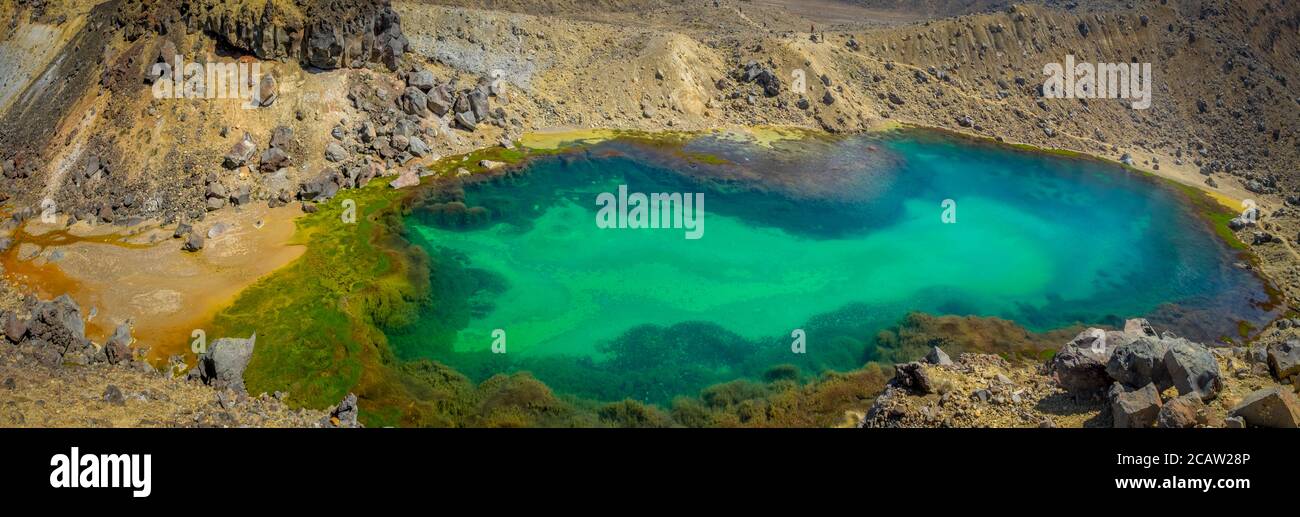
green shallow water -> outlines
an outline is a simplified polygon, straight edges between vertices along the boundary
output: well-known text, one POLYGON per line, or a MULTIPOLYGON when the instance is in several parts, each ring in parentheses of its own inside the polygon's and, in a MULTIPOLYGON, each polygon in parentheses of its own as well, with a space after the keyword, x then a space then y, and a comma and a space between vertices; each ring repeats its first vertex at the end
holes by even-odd
POLYGON ((432 299, 415 324, 384 330, 400 359, 436 358, 478 380, 503 371, 529 371, 560 392, 605 400, 629 397, 658 403, 737 377, 759 377, 771 366, 792 363, 806 372, 854 369, 876 357, 874 335, 912 312, 1003 317, 1037 331, 1077 324, 1120 324, 1124 318, 1144 316, 1183 335, 1204 340, 1236 336, 1241 321, 1258 325, 1271 317, 1262 282, 1233 264, 1240 259, 1191 208, 1183 193, 1150 178, 1105 163, 1037 154, 924 132, 908 131, 884 135, 788 142, 766 149, 704 135, 676 150, 618 139, 568 154, 537 159, 511 177, 465 186, 463 198, 437 200, 415 210, 406 221, 410 238, 431 256, 432 299), (621 184, 631 192, 701 193, 704 197, 703 237, 687 240, 685 229, 608 229, 596 225, 598 194, 617 193, 621 184), (945 199, 956 201, 956 223, 946 224, 942 218, 945 199), (806 353, 791 353, 792 331, 806 335, 806 353), (490 353, 496 330, 505 331, 506 354, 490 353), (702 163, 683 156, 709 156, 702 163))

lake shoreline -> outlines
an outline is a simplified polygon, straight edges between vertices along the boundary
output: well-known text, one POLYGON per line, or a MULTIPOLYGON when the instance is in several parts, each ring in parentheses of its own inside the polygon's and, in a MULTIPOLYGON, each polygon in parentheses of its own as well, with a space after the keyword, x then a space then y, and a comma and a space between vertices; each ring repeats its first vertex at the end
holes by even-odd
MULTIPOLYGON (((461 169, 468 170, 477 182, 508 174, 535 157, 561 153, 571 148, 577 148, 613 138, 629 137, 651 141, 662 139, 668 142, 680 141, 684 136, 733 131, 743 135, 746 130, 733 128, 699 132, 675 132, 661 135, 639 132, 623 132, 611 130, 593 130, 565 131, 522 138, 520 144, 527 150, 522 154, 499 146, 479 149, 465 155, 445 158, 430 166, 431 176, 444 177, 455 174, 461 169), (530 137, 535 147, 527 145, 530 137), (498 164, 485 166, 484 162, 498 164)), ((753 140, 757 142, 769 142, 811 135, 836 136, 808 128, 776 128, 762 133, 753 140)), ((410 200, 429 187, 433 180, 408 191, 392 191, 382 186, 378 187, 377 197, 388 199, 397 206, 410 207, 410 200)), ((294 223, 293 240, 311 245, 304 233, 302 222, 310 217, 323 220, 329 215, 292 213, 281 211, 272 216, 294 223)), ((961 133, 939 130, 938 133, 952 133, 997 145, 1041 154, 1054 155, 1056 151, 1021 147, 961 133)), ((263 278, 275 276, 303 259, 299 256, 266 273, 263 278)), ((1093 160, 1113 165, 1124 166, 1113 161, 1083 153, 1072 153, 1078 158, 1093 160)), ((390 419, 393 415, 382 418, 370 414, 366 419, 375 424, 400 423, 390 419)), ((934 130, 920 126, 894 125, 878 131, 905 129, 934 130)), ((327 214, 333 212, 333 203, 318 206, 327 214)), ((216 325, 216 329, 228 329, 236 334, 234 326, 216 325)), ((316 400, 338 400, 334 393, 316 400)), ((232 299, 236 299, 246 291, 241 289, 232 299)), ((1167 180, 1174 180, 1144 171, 1140 171, 1167 180)), ((376 190, 373 184, 362 189, 376 190)), ((341 193, 340 198, 348 198, 347 193, 341 193)), ((407 257, 411 262, 419 259, 407 257)))

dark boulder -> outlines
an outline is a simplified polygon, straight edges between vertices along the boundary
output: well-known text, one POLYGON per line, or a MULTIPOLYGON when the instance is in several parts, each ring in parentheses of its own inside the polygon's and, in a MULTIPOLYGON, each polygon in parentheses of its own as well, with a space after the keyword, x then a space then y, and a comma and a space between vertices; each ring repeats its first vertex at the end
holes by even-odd
POLYGON ((456 124, 461 128, 467 131, 472 131, 476 130, 478 121, 475 116, 470 110, 465 112, 457 112, 454 117, 456 124))
POLYGON ((1174 385, 1163 359, 1168 351, 1168 344, 1162 340, 1148 337, 1143 337, 1114 347, 1106 366, 1106 372, 1113 379, 1130 388, 1140 387, 1153 382, 1159 392, 1174 385))
POLYGON ((927 394, 932 392, 933 387, 924 369, 923 363, 915 362, 900 364, 895 365, 896 372, 892 382, 896 385, 910 390, 919 394, 927 394))
POLYGON ((467 95, 471 110, 474 114, 476 120, 483 121, 488 119, 491 111, 489 97, 484 88, 477 88, 470 91, 467 95))
POLYGON ((318 174, 315 178, 304 182, 299 185, 298 197, 300 200, 318 202, 330 199, 337 193, 340 188, 337 172, 327 169, 318 174))
POLYGON ((177 239, 181 238, 187 235, 192 229, 192 225, 183 222, 178 224, 173 234, 172 238, 177 239))
POLYGON ((1133 318, 1125 321, 1123 332, 1136 338, 1144 336, 1149 337, 1159 337, 1151 324, 1145 318, 1133 318))
POLYGON ((279 147, 272 147, 261 153, 259 169, 262 172, 272 172, 292 165, 291 156, 279 147))
POLYGON ((254 90, 254 96, 252 101, 256 106, 265 107, 271 106, 278 98, 278 83, 273 74, 266 73, 262 75, 259 80, 257 86, 254 90))
POLYGON ((33 302, 31 309, 33 316, 28 325, 27 337, 24 342, 36 345, 37 352, 47 354, 51 366, 62 364, 65 356, 78 356, 84 358, 96 357, 95 348, 85 336, 85 325, 79 306, 68 295, 63 295, 53 300, 45 302, 33 302), (48 352, 40 352, 43 348, 48 352))
POLYGON ((399 102, 399 106, 406 114, 417 116, 424 117, 429 115, 428 98, 424 92, 419 88, 412 86, 406 88, 399 102))
POLYGON ((774 97, 780 94, 782 85, 781 82, 775 73, 767 67, 762 65, 755 61, 750 61, 743 68, 737 80, 748 83, 755 83, 762 87, 765 95, 769 97, 774 97))
POLYGON ((408 139, 408 148, 412 155, 419 157, 423 157, 431 153, 431 151, 427 144, 421 138, 413 136, 408 139))
POLYGON ((1054 356, 1049 364, 1049 368, 1057 382, 1063 389, 1077 396, 1089 396, 1099 393, 1107 388, 1113 382, 1106 370, 1106 365, 1112 352, 1106 343, 1106 333, 1099 329, 1086 329, 1064 346, 1054 356))
POLYGON ((251 202, 251 186, 247 184, 243 184, 238 186, 230 195, 230 201, 233 206, 245 206, 251 202))
POLYGON ((415 87, 426 93, 432 90, 436 85, 436 79, 433 73, 425 68, 420 70, 414 71, 407 74, 407 85, 410 87, 415 87))
POLYGON ((429 91, 427 95, 427 107, 435 116, 442 117, 452 110, 453 100, 450 91, 446 85, 442 85, 429 91))
POLYGON ((205 197, 212 198, 224 199, 228 197, 229 193, 225 186, 222 183, 213 181, 208 183, 206 187, 205 197))
POLYGON ((115 385, 108 385, 100 398, 106 402, 113 405, 121 406, 125 405, 126 401, 125 397, 120 388, 115 385))
POLYGON ((1199 344, 1182 339, 1168 340, 1168 347, 1164 360, 1165 368, 1181 395, 1195 395, 1204 400, 1213 400, 1222 389, 1222 381, 1217 362, 1210 350, 1199 344))

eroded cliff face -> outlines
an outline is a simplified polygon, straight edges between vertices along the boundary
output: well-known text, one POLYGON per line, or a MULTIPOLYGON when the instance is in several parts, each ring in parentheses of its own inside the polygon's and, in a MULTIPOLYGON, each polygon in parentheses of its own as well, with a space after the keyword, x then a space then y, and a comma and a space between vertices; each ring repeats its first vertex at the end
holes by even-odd
POLYGON ((251 53, 262 59, 295 60, 306 66, 327 69, 382 64, 392 70, 396 69, 398 59, 410 46, 402 32, 399 17, 387 0, 181 0, 131 0, 123 2, 118 15, 119 22, 131 37, 154 31, 164 36, 177 31, 188 33, 202 32, 231 47, 251 53))

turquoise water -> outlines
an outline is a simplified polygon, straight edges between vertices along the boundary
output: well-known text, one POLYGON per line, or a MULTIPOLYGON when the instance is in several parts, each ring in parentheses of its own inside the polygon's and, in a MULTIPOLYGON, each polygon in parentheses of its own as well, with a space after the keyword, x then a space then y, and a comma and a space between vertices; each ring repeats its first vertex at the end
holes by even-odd
POLYGON ((1185 336, 1207 340, 1236 335, 1239 321, 1262 322, 1270 315, 1253 303, 1267 300, 1259 280, 1233 265, 1238 259, 1186 205, 1181 193, 1135 173, 1095 161, 1047 156, 923 132, 790 142, 770 148, 703 136, 674 151, 626 141, 607 142, 564 156, 540 158, 509 178, 465 186, 416 210, 408 220, 411 238, 430 254, 434 295, 417 326, 387 330, 399 357, 438 359, 478 379, 503 371, 528 370, 559 391, 608 400, 629 397, 658 402, 736 377, 755 377, 774 364, 793 363, 806 372, 855 369, 875 357, 874 335, 911 312, 1005 317, 1035 331, 1077 324, 1119 324, 1124 318, 1144 316, 1185 336), (602 228, 596 223, 600 193, 618 194, 621 184, 630 192, 703 194, 703 227, 700 239, 688 239, 685 228, 637 229, 602 228), (804 330, 806 353, 791 353, 794 330, 804 330), (490 353, 499 331, 504 331, 506 354, 490 353), (956 222, 945 222, 945 199, 953 201, 956 222), (682 158, 693 153, 711 155, 707 165, 682 158))

